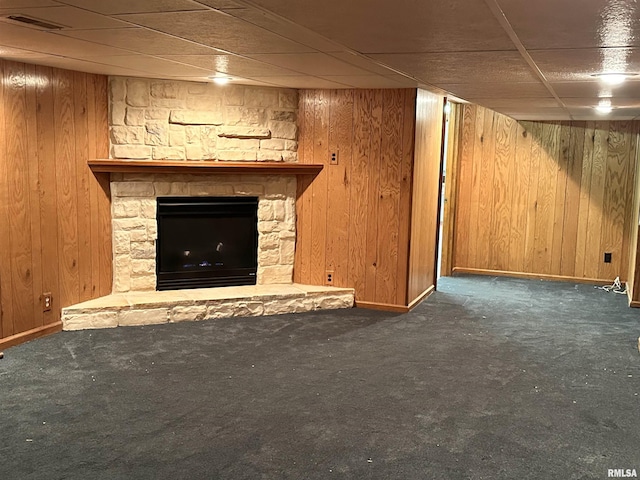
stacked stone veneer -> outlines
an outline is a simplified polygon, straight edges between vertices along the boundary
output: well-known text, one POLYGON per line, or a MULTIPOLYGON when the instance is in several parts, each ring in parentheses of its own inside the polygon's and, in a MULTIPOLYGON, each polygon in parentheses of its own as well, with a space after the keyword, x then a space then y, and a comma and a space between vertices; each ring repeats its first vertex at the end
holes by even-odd
POLYGON ((139 159, 250 161, 297 161, 297 91, 290 89, 268 88, 234 85, 219 86, 211 84, 119 77, 110 77, 110 122, 111 158, 139 159))
POLYGON ((151 291, 156 289, 156 241, 157 237, 156 200, 157 196, 254 196, 259 198, 258 213, 258 261, 257 284, 280 284, 292 282, 295 244, 295 212, 296 178, 292 176, 217 175, 113 174, 111 181, 113 245, 114 258, 113 265, 113 292, 151 291))

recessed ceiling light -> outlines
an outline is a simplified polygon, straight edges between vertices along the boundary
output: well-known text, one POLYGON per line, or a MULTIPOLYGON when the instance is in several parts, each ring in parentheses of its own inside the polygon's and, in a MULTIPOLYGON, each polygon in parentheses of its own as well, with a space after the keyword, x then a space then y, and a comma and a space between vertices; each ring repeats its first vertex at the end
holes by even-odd
POLYGON ((608 85, 619 85, 623 83, 628 78, 636 76, 638 74, 620 73, 603 73, 599 74, 593 74, 592 76, 596 77, 602 82, 608 85))
POLYGON ((611 113, 612 109, 611 102, 609 99, 604 99, 599 102, 598 106, 594 107, 598 114, 606 114, 611 113))

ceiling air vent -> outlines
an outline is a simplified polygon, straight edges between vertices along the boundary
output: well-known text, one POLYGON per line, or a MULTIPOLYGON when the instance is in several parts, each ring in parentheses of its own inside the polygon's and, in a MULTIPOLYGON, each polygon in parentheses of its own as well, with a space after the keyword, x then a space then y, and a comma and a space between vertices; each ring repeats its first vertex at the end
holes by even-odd
POLYGON ((56 24, 45 21, 35 18, 24 15, 16 14, 18 15, 10 15, 5 18, 12 21, 47 30, 59 30, 65 28, 63 25, 56 24))

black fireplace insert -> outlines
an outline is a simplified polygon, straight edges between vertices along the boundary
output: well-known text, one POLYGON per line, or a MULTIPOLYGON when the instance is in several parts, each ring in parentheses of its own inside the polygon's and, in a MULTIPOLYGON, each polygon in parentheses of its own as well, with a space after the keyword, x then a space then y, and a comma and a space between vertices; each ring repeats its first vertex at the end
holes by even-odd
POLYGON ((200 288, 222 286, 256 285, 258 235, 257 224, 258 197, 157 197, 157 215, 158 231, 156 269, 158 290, 200 288))

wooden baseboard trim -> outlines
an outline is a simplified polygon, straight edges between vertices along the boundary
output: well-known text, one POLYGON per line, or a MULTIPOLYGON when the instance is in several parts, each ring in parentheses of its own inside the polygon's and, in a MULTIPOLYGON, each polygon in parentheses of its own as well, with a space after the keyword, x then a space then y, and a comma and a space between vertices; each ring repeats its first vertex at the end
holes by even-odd
POLYGON ((435 286, 432 285, 415 299, 407 306, 374 302, 360 301, 355 301, 355 306, 358 308, 370 309, 401 313, 407 313, 417 306, 432 293, 435 291, 435 286))
POLYGON ((517 278, 534 279, 550 281, 556 281, 576 283, 583 283, 597 285, 609 285, 613 283, 613 279, 609 280, 601 279, 577 277, 542 274, 494 270, 468 268, 458 267, 453 267, 453 275, 460 274, 465 274, 491 276, 500 276, 517 278))
POLYGON ((629 303, 629 307, 634 308, 640 308, 640 301, 634 300, 630 300, 629 303))
POLYGON ((409 311, 413 310, 416 307, 423 301, 432 294, 435 290, 435 286, 433 285, 428 288, 421 294, 415 299, 411 302, 409 303, 408 307, 409 311))
POLYGON ((62 329, 62 322, 58 320, 58 322, 27 331, 4 338, 0 340, 0 350, 15 346, 40 337, 61 331, 62 329))
POLYGON ((406 313, 409 311, 409 307, 401 305, 388 304, 382 303, 362 301, 355 301, 355 307, 360 308, 378 310, 400 313, 406 313))

